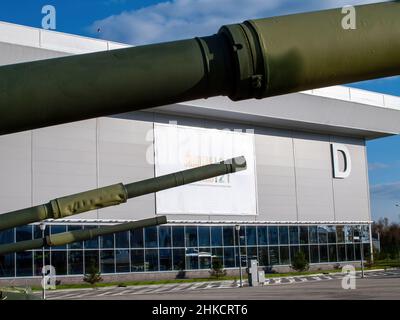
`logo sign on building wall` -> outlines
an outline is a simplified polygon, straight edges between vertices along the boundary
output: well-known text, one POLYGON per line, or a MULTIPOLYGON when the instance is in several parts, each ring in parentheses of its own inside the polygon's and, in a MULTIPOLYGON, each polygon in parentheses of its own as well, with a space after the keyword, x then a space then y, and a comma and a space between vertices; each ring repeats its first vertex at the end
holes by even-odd
POLYGON ((351 161, 350 153, 348 149, 345 145, 333 143, 331 146, 332 155, 333 173, 334 178, 341 179, 347 178, 350 175, 352 166, 351 161))
POLYGON ((218 177, 156 193, 156 202, 157 214, 200 214, 227 215, 253 215, 257 214, 256 180, 255 173, 254 140, 253 133, 240 132, 228 130, 207 129, 166 124, 155 124, 154 133, 155 159, 155 174, 159 176, 228 159, 239 156, 245 156, 247 163, 247 170, 232 174, 218 177))

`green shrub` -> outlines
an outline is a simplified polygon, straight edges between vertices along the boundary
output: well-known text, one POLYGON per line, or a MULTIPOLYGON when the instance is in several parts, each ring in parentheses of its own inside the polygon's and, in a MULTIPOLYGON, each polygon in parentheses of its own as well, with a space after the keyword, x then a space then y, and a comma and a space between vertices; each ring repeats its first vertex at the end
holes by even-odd
POLYGON ((291 268, 299 272, 306 271, 309 269, 309 263, 305 256, 304 252, 300 251, 299 252, 295 254, 294 258, 292 261, 291 268))
POLYGON ((83 279, 83 281, 88 283, 95 287, 97 283, 102 281, 103 280, 100 273, 98 268, 93 260, 92 260, 87 270, 88 271, 85 275, 83 279))
POLYGON ((210 275, 218 279, 222 277, 226 276, 226 270, 223 269, 223 265, 222 260, 220 257, 213 257, 212 262, 212 270, 210 271, 210 275))

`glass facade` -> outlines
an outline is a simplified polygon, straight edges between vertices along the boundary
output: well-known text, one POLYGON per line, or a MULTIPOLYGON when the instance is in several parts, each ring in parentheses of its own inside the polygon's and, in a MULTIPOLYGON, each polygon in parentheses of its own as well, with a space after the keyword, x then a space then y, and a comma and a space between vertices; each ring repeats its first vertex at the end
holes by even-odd
MULTIPOLYGON (((79 243, 45 249, 46 263, 53 265, 58 275, 82 275, 93 265, 104 274, 136 272, 155 272, 204 269, 211 268, 213 258, 217 257, 222 259, 225 268, 235 268, 239 266, 239 261, 237 232, 234 225, 215 226, 199 225, 164 225, 157 227, 149 227, 105 236, 92 240, 79 243)), ((360 225, 312 225, 306 226, 242 225, 239 233, 243 265, 245 268, 245 260, 258 259, 260 266, 289 265, 297 252, 302 251, 311 264, 359 261, 361 256, 361 246, 359 240, 354 241, 354 237, 359 235, 360 225)), ((0 257, 0 277, 26 277, 39 276, 42 265, 42 249, 25 252, 0 257)), ((27 240, 41 236, 36 225, 33 225, 0 232, 0 244, 27 240)), ((75 226, 53 225, 46 231, 54 234, 71 230, 98 228, 93 225, 75 226)), ((367 259, 370 253, 369 225, 363 225, 363 242, 364 258, 367 259)))

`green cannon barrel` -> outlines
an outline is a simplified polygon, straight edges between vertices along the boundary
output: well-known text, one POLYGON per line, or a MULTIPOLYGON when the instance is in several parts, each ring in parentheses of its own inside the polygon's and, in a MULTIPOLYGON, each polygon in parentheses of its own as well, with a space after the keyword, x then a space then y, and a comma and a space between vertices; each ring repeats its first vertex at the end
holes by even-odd
POLYGON ((216 35, 160 44, 149 45, 6 66, 0 67, 0 134, 4 134, 63 123, 142 109, 195 99, 224 95, 234 100, 261 98, 309 89, 400 74, 400 1, 355 6, 355 29, 348 29, 343 21, 347 19, 341 8, 329 10, 248 21, 238 24, 223 26, 216 35))
POLYGON ((24 225, 48 219, 58 219, 94 210, 125 203, 128 199, 163 190, 207 179, 218 176, 237 172, 246 169, 246 161, 244 157, 238 157, 220 162, 178 172, 133 183, 124 185, 118 184, 72 195, 52 200, 49 203, 7 213, 0 215, 0 231, 18 226, 24 225))
POLYGON ((81 230, 65 232, 48 236, 44 238, 32 240, 22 241, 10 244, 0 245, 0 256, 11 253, 42 248, 44 246, 59 246, 93 239, 100 236, 141 228, 163 224, 167 223, 167 219, 164 215, 159 217, 130 222, 109 226, 101 227, 93 229, 81 230))

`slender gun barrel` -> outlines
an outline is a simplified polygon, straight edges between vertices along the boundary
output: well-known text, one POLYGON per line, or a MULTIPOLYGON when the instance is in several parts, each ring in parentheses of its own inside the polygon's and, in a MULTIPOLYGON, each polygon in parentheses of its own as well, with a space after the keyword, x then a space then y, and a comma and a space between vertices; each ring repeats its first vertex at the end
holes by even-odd
POLYGON ((18 226, 24 225, 48 219, 58 219, 94 210, 125 203, 128 199, 163 190, 223 175, 237 172, 246 169, 246 161, 244 157, 238 157, 220 162, 178 172, 137 182, 125 185, 121 184, 113 185, 52 200, 49 203, 16 211, 7 213, 0 215, 0 231, 18 226))
POLYGON ((234 100, 261 98, 304 90, 389 76, 400 75, 400 1, 355 6, 355 29, 349 29, 343 21, 347 19, 341 8, 316 12, 247 21, 243 23, 223 26, 216 35, 192 39, 40 61, 0 67, 0 135, 52 125, 142 109, 201 98, 224 95, 234 100))
POLYGON ((96 237, 130 230, 163 224, 167 223, 167 220, 165 216, 159 216, 161 217, 152 218, 131 222, 110 226, 101 227, 96 229, 81 230, 65 232, 48 236, 44 238, 25 241, 18 242, 10 244, 0 245, 0 256, 15 252, 18 252, 42 248, 44 246, 58 246, 92 239, 96 237))

